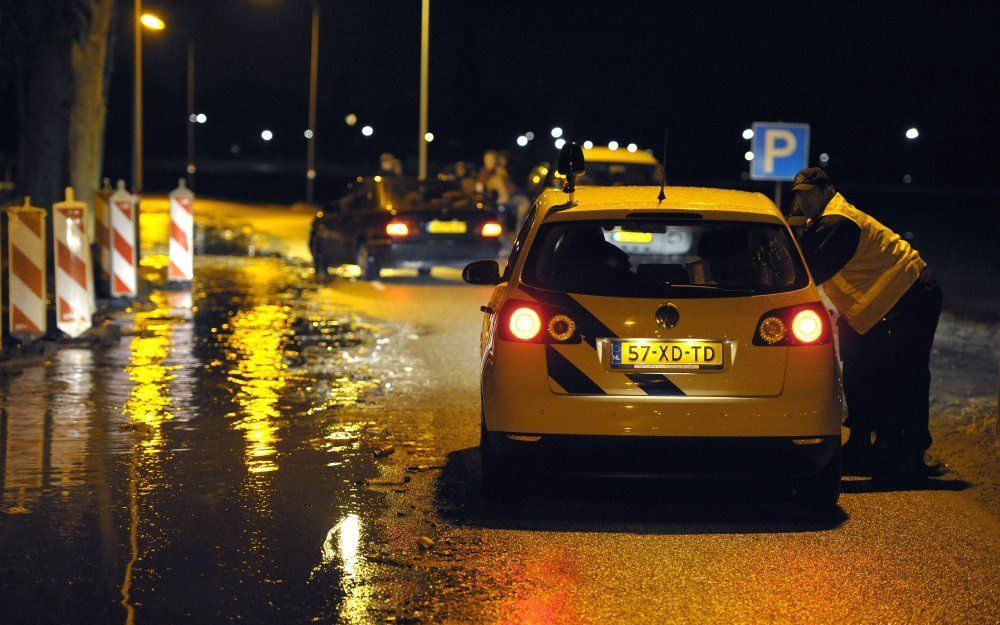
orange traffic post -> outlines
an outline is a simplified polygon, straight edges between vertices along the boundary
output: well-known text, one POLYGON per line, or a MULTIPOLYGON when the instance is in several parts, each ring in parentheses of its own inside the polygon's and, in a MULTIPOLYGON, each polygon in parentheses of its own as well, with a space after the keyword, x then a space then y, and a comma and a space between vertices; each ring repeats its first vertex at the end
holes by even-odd
POLYGON ((86 231, 86 204, 75 201, 72 187, 66 187, 66 200, 53 205, 53 233, 55 244, 56 319, 58 328, 74 339, 92 326, 93 275, 89 241, 86 231))

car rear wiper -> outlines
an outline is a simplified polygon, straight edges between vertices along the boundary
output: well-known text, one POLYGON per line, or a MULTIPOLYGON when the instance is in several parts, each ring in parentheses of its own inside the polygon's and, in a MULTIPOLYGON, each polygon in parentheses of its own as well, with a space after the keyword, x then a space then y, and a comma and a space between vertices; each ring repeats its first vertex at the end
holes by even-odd
POLYGON ((717 285, 705 284, 686 284, 664 283, 659 284, 668 288, 674 288, 708 290, 721 293, 736 295, 751 295, 759 293, 756 290, 747 288, 728 288, 717 285))

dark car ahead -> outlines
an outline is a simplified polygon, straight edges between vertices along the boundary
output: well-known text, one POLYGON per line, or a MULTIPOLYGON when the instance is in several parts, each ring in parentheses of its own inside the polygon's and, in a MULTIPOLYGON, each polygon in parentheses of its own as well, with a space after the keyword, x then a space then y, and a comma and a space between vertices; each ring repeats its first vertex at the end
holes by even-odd
POLYGON ((310 248, 318 275, 326 275, 330 266, 354 262, 360 267, 362 280, 378 279, 381 268, 414 268, 424 275, 435 265, 462 267, 474 260, 497 257, 500 250, 502 229, 494 209, 484 204, 483 200, 462 191, 458 182, 429 179, 422 182, 414 178, 391 176, 375 176, 359 179, 350 185, 348 194, 318 214, 313 222, 310 234, 310 248))

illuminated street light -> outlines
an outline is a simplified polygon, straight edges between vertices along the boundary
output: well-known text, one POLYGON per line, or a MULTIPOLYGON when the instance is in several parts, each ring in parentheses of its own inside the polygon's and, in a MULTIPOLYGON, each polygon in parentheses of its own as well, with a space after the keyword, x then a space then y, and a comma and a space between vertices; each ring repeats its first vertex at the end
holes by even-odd
POLYGON ((265 142, 270 141, 273 139, 273 134, 270 130, 264 129, 260 134, 261 137, 265 142))
POLYGON ((518 146, 523 147, 527 146, 528 142, 529 141, 525 135, 522 135, 517 137, 516 142, 518 146))
POLYGON ((196 123, 197 119, 197 116, 194 114, 190 114, 189 117, 189 121, 192 123, 196 123))
POLYGON ((637 151, 638 150, 638 146, 634 143, 630 143, 627 147, 627 151, 631 153, 633 153, 637 151))
POLYGON ((207 121, 207 115, 203 113, 200 113, 195 116, 194 122, 195 121, 200 124, 205 124, 207 121))
POLYGON ((163 20, 154 14, 149 13, 145 13, 140 16, 140 21, 143 26, 152 30, 160 31, 165 29, 165 24, 163 20))
POLYGON ((566 140, 562 138, 560 138, 555 141, 555 145, 556 149, 562 149, 566 142, 566 140))
POLYGON ((556 139, 560 138, 563 134, 563 132, 562 128, 557 126, 558 127, 554 127, 551 131, 551 136, 556 139))
POLYGON ((618 142, 613 140, 608 143, 608 148, 613 151, 617 150, 619 146, 618 142))
POLYGON ((588 150, 593 148, 594 145, 592 141, 588 140, 587 140, 583 142, 583 147, 588 150))
POLYGON ((346 115, 344 119, 345 123, 349 126, 354 126, 357 122, 357 116, 351 112, 350 114, 346 115))
POLYGON ((752 161, 754 157, 754 155, 752 151, 747 151, 744 155, 745 160, 748 161, 752 161))
POLYGON ((374 131, 372 127, 368 125, 367 125, 362 128, 361 133, 365 136, 367 137, 372 136, 374 131))
POLYGON ((754 131, 750 128, 746 128, 742 133, 742 138, 746 140, 751 140, 754 136, 754 131))
POLYGON ((435 138, 433 133, 431 132, 426 132, 424 135, 424 140, 428 143, 433 142, 434 138, 435 138))
POLYGON ((535 138, 534 132, 529 131, 524 134, 524 135, 529 142, 535 138))
POLYGON ((824 165, 826 165, 829 161, 829 155, 826 153, 821 153, 819 156, 819 162, 824 165))
POLYGON ((906 138, 911 140, 915 139, 919 137, 919 132, 917 128, 913 127, 907 130, 905 134, 906 138))
POLYGON ((308 129, 304 131, 304 137, 307 139, 311 139, 314 135, 313 131, 310 129, 308 129))
POLYGON ((913 181, 911 175, 907 174, 903 176, 903 181, 905 184, 909 184, 913 181))

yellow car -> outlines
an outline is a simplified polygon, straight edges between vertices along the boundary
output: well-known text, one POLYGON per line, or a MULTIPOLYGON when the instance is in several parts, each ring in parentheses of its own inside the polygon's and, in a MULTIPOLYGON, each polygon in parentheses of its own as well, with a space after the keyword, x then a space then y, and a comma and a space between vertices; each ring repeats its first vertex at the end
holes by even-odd
POLYGON ((842 397, 829 317, 785 219, 772 202, 761 194, 718 189, 667 187, 660 202, 660 186, 574 188, 574 169, 582 169, 582 154, 577 147, 578 161, 561 162, 569 193, 551 188, 539 197, 515 242, 503 273, 495 261, 476 261, 462 273, 469 283, 497 285, 485 310, 481 341, 482 447, 483 492, 515 491, 520 478, 550 474, 630 476, 741 476, 790 478, 798 498, 810 503, 833 506, 839 497, 842 397))

